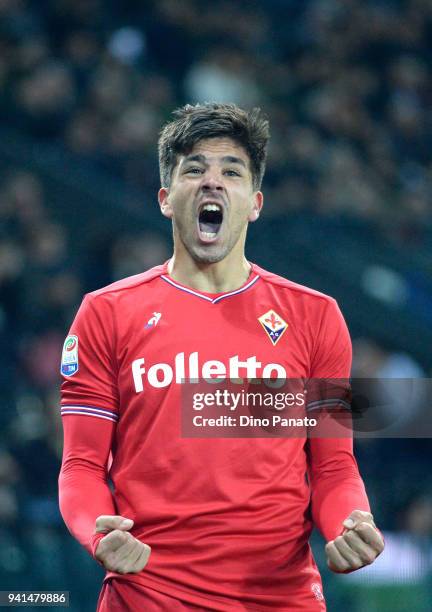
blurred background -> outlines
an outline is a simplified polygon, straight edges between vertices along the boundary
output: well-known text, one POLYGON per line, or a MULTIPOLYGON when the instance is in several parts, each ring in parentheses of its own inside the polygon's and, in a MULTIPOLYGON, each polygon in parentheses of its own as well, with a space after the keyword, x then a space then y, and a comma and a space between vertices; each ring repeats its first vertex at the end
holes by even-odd
MULTIPOLYGON (((58 405, 59 363, 63 340, 84 293, 162 262, 170 256, 170 224, 158 214, 156 195, 159 184, 156 147, 158 132, 174 107, 188 102, 223 101, 264 108, 271 120, 272 132, 264 191, 266 197, 265 214, 251 229, 247 257, 267 269, 337 297, 354 340, 354 373, 358 376, 392 378, 430 377, 432 366, 432 4, 429 0, 227 0, 216 3, 199 0, 0 0, 0 488, 0 582, 2 589, 69 589, 72 611, 94 611, 102 576, 101 570, 66 532, 57 507, 57 482, 62 442, 58 405)), ((326 570, 320 536, 314 535, 314 550, 322 571, 329 612, 432 611, 432 507, 431 442, 426 439, 357 440, 357 455, 377 522, 387 538, 387 550, 373 566, 348 576, 335 576, 326 570)), ((401 402, 398 409, 408 415, 413 405, 401 402)))

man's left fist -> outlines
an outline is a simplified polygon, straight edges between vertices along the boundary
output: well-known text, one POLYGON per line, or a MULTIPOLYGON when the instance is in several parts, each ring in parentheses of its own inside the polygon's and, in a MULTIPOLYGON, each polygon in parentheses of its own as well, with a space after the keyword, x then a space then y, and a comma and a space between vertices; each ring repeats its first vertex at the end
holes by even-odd
POLYGON ((343 523, 345 529, 343 534, 328 542, 325 547, 328 567, 333 571, 339 573, 352 571, 373 563, 376 558, 384 549, 384 540, 374 523, 372 514, 364 511, 354 510, 350 515, 343 523))

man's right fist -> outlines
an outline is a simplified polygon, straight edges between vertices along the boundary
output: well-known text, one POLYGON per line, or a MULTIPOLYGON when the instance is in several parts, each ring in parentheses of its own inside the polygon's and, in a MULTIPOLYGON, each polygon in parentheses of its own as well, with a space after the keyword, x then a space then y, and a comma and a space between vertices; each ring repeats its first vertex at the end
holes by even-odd
POLYGON ((97 546, 95 554, 96 559, 108 570, 122 574, 131 573, 138 573, 146 566, 151 552, 151 548, 134 537, 127 531, 133 527, 133 520, 119 516, 111 516, 103 515, 96 518, 96 524, 95 533, 106 533, 107 535, 102 538, 97 546))

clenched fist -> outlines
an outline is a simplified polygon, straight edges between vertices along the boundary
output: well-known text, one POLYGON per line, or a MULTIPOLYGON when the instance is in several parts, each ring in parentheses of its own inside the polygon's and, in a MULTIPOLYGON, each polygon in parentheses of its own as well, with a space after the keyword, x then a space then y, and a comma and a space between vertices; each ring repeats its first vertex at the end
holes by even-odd
POLYGON ((384 549, 384 541, 373 520, 372 513, 356 510, 343 522, 345 529, 343 534, 328 542, 325 547, 328 567, 335 572, 344 572, 358 569, 373 562, 376 558, 384 549))
POLYGON ((133 520, 119 516, 109 516, 103 515, 96 518, 96 526, 95 533, 106 533, 107 535, 102 538, 97 546, 95 554, 96 559, 108 570, 122 574, 131 573, 138 573, 144 568, 148 561, 151 552, 151 548, 134 537, 127 531, 133 527, 133 520))

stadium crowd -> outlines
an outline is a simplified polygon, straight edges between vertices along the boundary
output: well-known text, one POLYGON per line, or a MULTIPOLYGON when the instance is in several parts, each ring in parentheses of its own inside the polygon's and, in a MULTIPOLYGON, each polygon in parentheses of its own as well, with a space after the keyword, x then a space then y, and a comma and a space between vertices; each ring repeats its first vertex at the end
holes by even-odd
MULTIPOLYGON (((0 109, 2 124, 33 143, 52 143, 103 176, 109 174, 151 200, 159 185, 155 145, 160 127, 173 108, 184 102, 214 100, 261 106, 271 118, 272 133, 265 187, 267 217, 305 211, 318 217, 348 216, 370 221, 396 249, 429 249, 432 245, 432 175, 431 68, 432 4, 427 0, 374 1, 356 0, 241 0, 205 3, 194 0, 125 1, 75 0, 0 0, 0 109)), ((60 588, 73 565, 68 556, 85 564, 85 558, 66 538, 57 506, 57 478, 62 443, 58 406, 59 362, 63 340, 83 293, 122 277, 139 272, 169 258, 169 239, 147 228, 137 233, 116 235, 99 257, 88 258, 74 250, 71 226, 53 210, 50 188, 42 175, 26 166, 4 164, 0 150, 0 387, 2 398, 0 445, 0 576, 12 587, 20 588, 22 573, 32 568, 39 588, 60 588), (56 554, 64 557, 55 574, 50 558, 56 554), (68 542, 72 552, 65 553, 64 542, 68 542)), ((427 444, 410 444, 409 476, 399 482, 402 494, 395 500, 380 465, 406 470, 406 464, 378 441, 360 444, 359 454, 366 481, 384 528, 421 537, 428 545, 427 562, 432 568, 432 525, 426 518, 432 491, 407 486, 427 459, 427 444)), ((356 365, 378 362, 401 377, 430 376, 432 362, 418 364, 413 356, 387 350, 371 338, 357 343, 356 365)))
POLYGON ((431 123, 428 111, 430 103, 430 38, 432 26, 432 7, 428 1, 370 2, 347 0, 225 2, 205 5, 195 0, 150 2, 53 1, 3 0, 0 7, 0 107, 4 120, 38 139, 53 139, 105 169, 143 188, 158 186, 154 149, 158 128, 178 101, 220 100, 262 105, 271 117, 273 125, 267 185, 273 210, 310 207, 323 214, 346 210, 350 214, 374 218, 402 238, 419 238, 425 225, 430 225, 428 194, 432 178, 430 157, 431 123))

